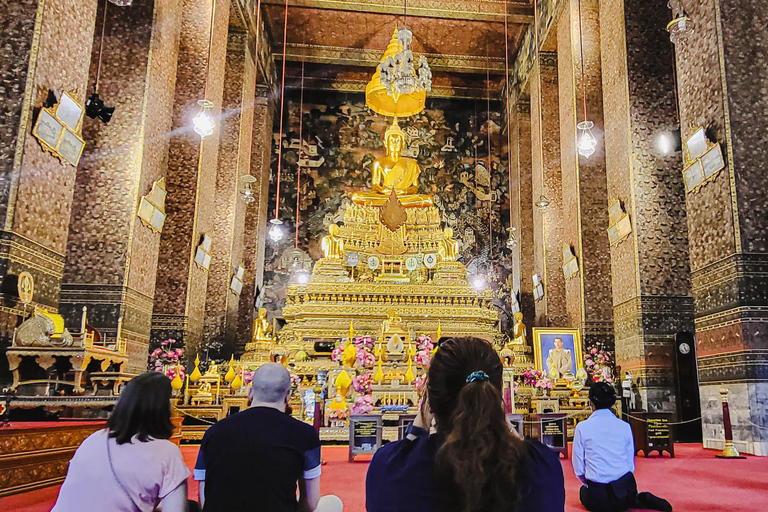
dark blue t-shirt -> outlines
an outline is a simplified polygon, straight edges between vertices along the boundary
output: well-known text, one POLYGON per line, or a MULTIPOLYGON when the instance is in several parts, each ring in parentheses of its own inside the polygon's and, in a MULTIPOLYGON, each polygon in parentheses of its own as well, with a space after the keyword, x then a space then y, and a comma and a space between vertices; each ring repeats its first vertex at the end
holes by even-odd
MULTIPOLYGON (((415 434, 415 438, 389 443, 376 452, 370 464, 366 481, 367 512, 460 512, 460 504, 451 493, 440 490, 432 472, 438 447, 436 436, 428 436, 423 429, 412 428, 409 433, 415 434)), ((527 457, 522 473, 525 478, 521 483, 523 490, 519 511, 564 512, 565 495, 563 471, 557 454, 537 441, 526 441, 527 457)))
POLYGON ((276 409, 264 407, 253 407, 228 417, 212 426, 205 433, 198 456, 194 474, 195 480, 205 480, 205 512, 261 511, 276 512, 293 512, 297 509, 296 489, 299 478, 307 480, 319 477, 321 472, 321 451, 319 437, 314 428, 276 409))

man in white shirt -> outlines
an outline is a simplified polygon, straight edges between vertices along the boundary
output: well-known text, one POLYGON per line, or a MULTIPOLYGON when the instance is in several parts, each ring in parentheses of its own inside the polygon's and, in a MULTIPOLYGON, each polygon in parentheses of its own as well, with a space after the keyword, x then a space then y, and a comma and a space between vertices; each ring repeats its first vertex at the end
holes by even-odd
POLYGON ((592 384, 589 393, 590 406, 593 412, 590 418, 578 424, 576 428, 573 445, 573 465, 575 474, 583 484, 580 491, 580 500, 587 510, 594 512, 620 512, 631 508, 657 510, 667 512, 672 512, 672 507, 666 500, 659 498, 648 492, 637 493, 637 485, 633 473, 635 469, 634 460, 635 454, 633 436, 629 424, 617 418, 610 409, 617 399, 615 389, 606 382, 592 384))

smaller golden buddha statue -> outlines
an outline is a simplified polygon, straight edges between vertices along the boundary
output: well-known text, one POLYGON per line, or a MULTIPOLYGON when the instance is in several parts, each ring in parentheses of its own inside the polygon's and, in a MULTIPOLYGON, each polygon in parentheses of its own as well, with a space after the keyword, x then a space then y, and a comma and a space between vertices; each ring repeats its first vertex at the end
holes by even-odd
POLYGON ((358 192, 352 195, 352 199, 355 203, 363 205, 380 206, 384 204, 391 193, 394 190, 403 206, 408 207, 431 206, 433 202, 430 196, 417 194, 418 188, 418 180, 421 170, 416 160, 401 156, 406 144, 406 136, 395 118, 392 125, 385 133, 384 140, 387 156, 375 159, 372 165, 372 192, 358 192))
POLYGON ((272 328, 266 317, 267 312, 265 308, 260 308, 258 312, 258 316, 254 321, 253 328, 252 341, 257 342, 272 341, 272 328))
POLYGON ((357 352, 355 345, 352 341, 348 341, 346 346, 343 351, 341 356, 342 362, 345 367, 352 367, 355 365, 357 352))
POLYGON ((321 244, 324 255, 325 258, 334 259, 341 259, 343 256, 343 240, 339 235, 339 225, 333 223, 328 226, 328 234, 322 239, 321 244))
POLYGON ((459 242, 454 237, 454 233, 453 228, 447 226, 444 230, 444 240, 440 243, 439 250, 439 255, 443 261, 455 261, 459 250, 459 242))
POLYGON ((522 312, 517 312, 514 316, 515 322, 513 328, 513 332, 512 343, 518 345, 524 345, 526 342, 526 327, 523 321, 523 316, 522 312))
POLYGON ((392 383, 397 382, 401 382, 404 380, 405 376, 402 371, 399 370, 396 364, 393 363, 392 368, 384 374, 384 380, 392 383))

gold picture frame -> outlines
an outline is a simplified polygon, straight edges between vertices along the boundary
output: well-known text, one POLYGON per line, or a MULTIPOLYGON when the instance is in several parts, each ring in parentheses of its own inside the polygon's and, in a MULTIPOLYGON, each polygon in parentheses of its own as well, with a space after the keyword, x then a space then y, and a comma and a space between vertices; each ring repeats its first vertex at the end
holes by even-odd
POLYGON ((572 361, 571 374, 575 376, 579 370, 584 367, 582 343, 579 329, 569 328, 541 328, 533 327, 533 337, 534 359, 535 369, 542 371, 548 375, 550 369, 545 363, 544 353, 549 354, 549 350, 555 348, 554 339, 560 337, 563 342, 563 348, 571 351, 572 357, 572 361))
POLYGON ((64 124, 56 118, 55 114, 51 109, 43 108, 40 111, 32 131, 33 136, 37 138, 44 150, 51 152, 54 156, 58 156, 57 148, 64 128, 64 124))

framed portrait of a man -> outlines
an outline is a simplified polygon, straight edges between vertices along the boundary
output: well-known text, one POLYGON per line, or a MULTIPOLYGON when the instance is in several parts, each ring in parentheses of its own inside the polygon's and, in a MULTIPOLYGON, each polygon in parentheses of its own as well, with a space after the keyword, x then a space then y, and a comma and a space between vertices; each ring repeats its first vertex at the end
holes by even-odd
POLYGON ((582 344, 579 330, 568 328, 533 328, 534 361, 536 369, 542 371, 551 379, 574 379, 579 369, 583 367, 583 361, 582 344))

